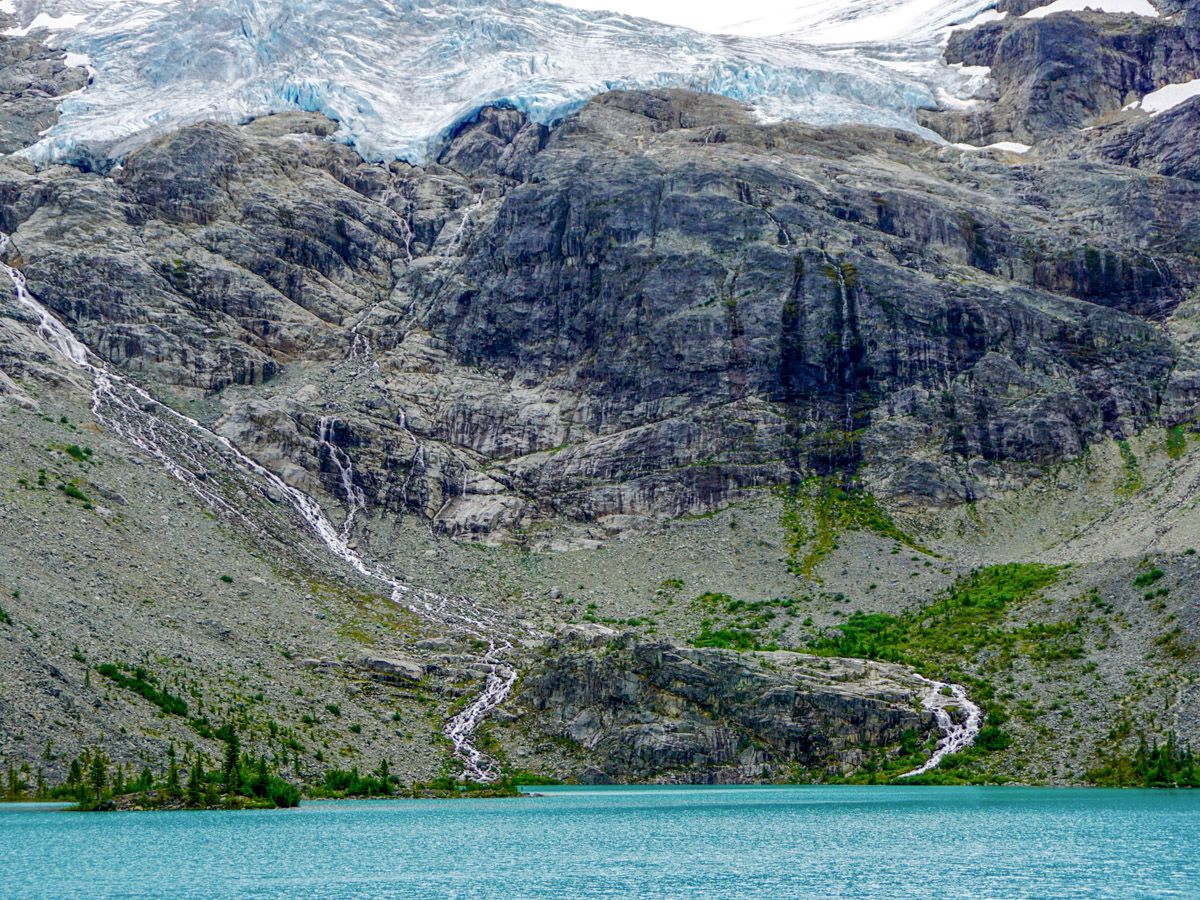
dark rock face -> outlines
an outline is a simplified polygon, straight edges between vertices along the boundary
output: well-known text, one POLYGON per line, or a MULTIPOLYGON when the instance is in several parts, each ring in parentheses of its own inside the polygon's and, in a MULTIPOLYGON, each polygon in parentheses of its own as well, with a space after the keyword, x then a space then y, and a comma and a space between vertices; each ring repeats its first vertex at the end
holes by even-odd
POLYGON ((1030 143, 1087 125, 1166 84, 1184 82, 1200 76, 1200 22, 1194 13, 1170 19, 1084 13, 1061 13, 1034 20, 1019 17, 1031 8, 1045 4, 1009 3, 1011 13, 1006 19, 952 34, 945 54, 948 62, 990 67, 998 103, 972 112, 928 114, 923 123, 952 139, 982 145, 1007 139, 1030 143))
MULTIPOLYGON (((428 168, 372 165, 325 139, 333 125, 317 115, 286 114, 235 128, 204 123, 139 149, 112 175, 0 165, 0 214, 31 289, 105 359, 173 395, 206 402, 225 433, 299 486, 346 499, 335 451, 353 461, 355 484, 377 510, 414 513, 453 533, 489 537, 565 515, 607 535, 667 517, 706 512, 813 474, 865 481, 874 491, 904 502, 953 505, 1022 483, 1044 466, 1078 456, 1090 443, 1185 419, 1199 402, 1191 349, 1176 346, 1160 325, 1200 283, 1194 240, 1200 189, 1189 175, 1192 119, 1177 114, 1036 163, 962 152, 888 130, 760 124, 732 100, 672 91, 607 94, 552 130, 529 123, 515 110, 489 109, 462 127, 428 168)), ((1068 54, 1072 27, 1164 75, 1187 69, 1183 26, 1060 16, 956 38, 952 53, 1002 55, 1001 85, 1029 54, 1068 54)))
POLYGON ((663 643, 642 643, 598 630, 567 630, 547 646, 541 663, 524 677, 515 704, 527 710, 521 725, 579 748, 577 777, 591 782, 659 780, 700 783, 735 783, 784 778, 800 769, 852 771, 873 751, 893 748, 909 730, 924 737, 937 731, 931 714, 919 711, 917 683, 901 668, 846 660, 828 660, 785 654, 741 654, 728 651, 682 648, 663 643))
MULTIPOLYGON (((32 144, 42 132, 58 121, 57 107, 60 97, 87 86, 87 70, 66 65, 63 51, 51 50, 34 37, 0 37, 0 154, 8 154, 32 144)), ((11 18, 0 12, 0 29, 7 28, 11 18)))
POLYGON ((1195 141, 1200 129, 1200 99, 1194 99, 1154 117, 1139 117, 1100 128, 1094 133, 1064 143, 1064 155, 1136 168, 1170 177, 1200 181, 1200 142, 1195 141))

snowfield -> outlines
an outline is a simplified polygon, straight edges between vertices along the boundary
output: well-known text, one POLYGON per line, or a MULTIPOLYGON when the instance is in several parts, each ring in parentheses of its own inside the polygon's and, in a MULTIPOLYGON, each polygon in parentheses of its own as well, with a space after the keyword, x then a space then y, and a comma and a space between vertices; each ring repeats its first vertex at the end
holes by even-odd
POLYGON ((1200 78, 1186 83, 1168 85, 1144 96, 1141 101, 1130 105, 1127 109, 1140 109, 1152 115, 1157 115, 1175 108, 1191 99, 1200 95, 1200 78))

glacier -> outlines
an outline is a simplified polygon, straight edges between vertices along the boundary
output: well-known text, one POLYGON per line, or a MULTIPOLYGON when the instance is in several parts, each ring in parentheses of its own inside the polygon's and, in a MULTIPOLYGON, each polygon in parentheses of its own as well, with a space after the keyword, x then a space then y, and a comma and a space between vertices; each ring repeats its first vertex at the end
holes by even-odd
POLYGON ((90 86, 62 100, 60 121, 21 153, 39 165, 67 162, 103 168, 163 132, 205 119, 235 123, 289 109, 323 113, 340 124, 337 136, 370 161, 424 162, 448 133, 489 104, 511 106, 546 124, 568 115, 592 97, 611 89, 681 87, 719 94, 751 104, 765 120, 797 119, 815 124, 868 123, 927 133, 917 123, 917 110, 966 101, 981 88, 987 71, 947 67, 940 58, 948 30, 984 14, 995 2, 984 0, 770 0, 770 14, 728 26, 733 33, 713 33, 600 10, 575 8, 534 0, 8 0, 19 24, 11 33, 34 34, 90 68, 90 86))

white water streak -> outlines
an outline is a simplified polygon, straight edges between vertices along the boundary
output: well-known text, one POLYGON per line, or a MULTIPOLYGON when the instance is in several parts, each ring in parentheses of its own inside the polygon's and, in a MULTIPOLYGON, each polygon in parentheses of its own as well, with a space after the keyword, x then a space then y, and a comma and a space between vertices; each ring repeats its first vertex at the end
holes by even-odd
POLYGON ((970 700, 963 686, 930 680, 917 675, 928 688, 922 699, 922 704, 925 709, 933 712, 942 734, 931 757, 921 767, 898 777, 903 778, 917 777, 937 768, 946 756, 963 751, 973 744, 982 727, 983 715, 981 708, 970 700), (950 711, 954 707, 966 716, 958 722, 950 711))
MULTIPOLYGON (((245 514, 207 485, 207 468, 199 454, 208 445, 217 445, 241 472, 266 488, 264 493, 281 497, 331 552, 361 575, 389 587, 393 601, 417 614, 489 645, 482 662, 489 670, 482 693, 443 728, 464 766, 466 777, 478 781, 492 781, 500 776, 499 766, 475 747, 470 738, 481 722, 507 698, 517 678, 517 671, 502 659, 514 646, 504 635, 495 614, 464 599, 446 597, 401 583, 381 568, 367 562, 348 544, 349 528, 339 530, 329 521, 318 503, 243 453, 229 440, 153 398, 146 391, 106 367, 59 320, 28 291, 24 274, 0 261, 16 292, 17 303, 37 320, 37 333, 63 360, 89 375, 93 383, 92 410, 98 422, 153 458, 209 507, 253 525, 245 514), (170 444, 183 457, 182 461, 163 449, 170 444)), ((6 252, 11 238, 0 232, 0 255, 6 252)), ((353 469, 341 473, 353 484, 353 469)), ((334 462, 350 466, 348 457, 334 462)))
POLYGON ((340 533, 343 540, 349 542, 352 535, 356 518, 366 507, 366 495, 362 488, 356 484, 352 462, 346 452, 335 443, 334 438, 338 420, 331 417, 322 417, 318 422, 317 434, 319 443, 326 451, 330 461, 337 470, 346 508, 346 516, 340 533))

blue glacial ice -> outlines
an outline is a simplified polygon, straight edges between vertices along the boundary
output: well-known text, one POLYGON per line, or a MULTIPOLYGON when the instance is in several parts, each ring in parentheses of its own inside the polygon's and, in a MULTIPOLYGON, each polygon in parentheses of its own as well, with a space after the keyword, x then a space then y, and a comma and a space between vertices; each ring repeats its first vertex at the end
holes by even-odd
POLYGON ((298 110, 323 113, 340 123, 339 137, 369 159, 423 161, 450 130, 488 104, 509 104, 545 124, 569 114, 595 95, 614 88, 681 87, 716 93, 747 102, 766 120, 797 119, 817 124, 868 123, 917 130, 917 110, 967 98, 981 86, 986 72, 945 66, 940 51, 949 27, 967 22, 993 4, 987 0, 801 0, 779 13, 746 24, 741 35, 708 33, 613 13, 568 8, 538 0, 19 0, 9 0, 23 31, 29 30, 91 68, 90 86, 62 100, 60 121, 23 153, 36 162, 116 160, 156 135, 202 119, 239 122, 271 112, 298 110))

